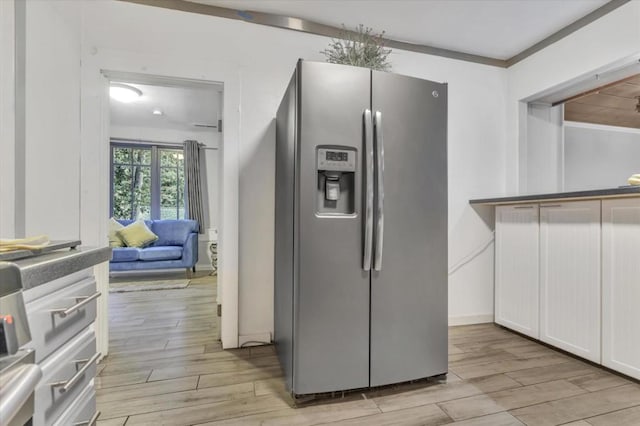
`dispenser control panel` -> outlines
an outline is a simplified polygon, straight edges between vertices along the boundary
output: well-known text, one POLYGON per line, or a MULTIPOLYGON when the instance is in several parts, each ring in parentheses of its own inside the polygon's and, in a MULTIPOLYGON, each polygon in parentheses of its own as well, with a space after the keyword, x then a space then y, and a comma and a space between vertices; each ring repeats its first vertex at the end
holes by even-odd
POLYGON ((317 152, 317 169, 325 171, 355 172, 356 164, 356 152, 352 150, 347 150, 328 148, 319 148, 317 152))

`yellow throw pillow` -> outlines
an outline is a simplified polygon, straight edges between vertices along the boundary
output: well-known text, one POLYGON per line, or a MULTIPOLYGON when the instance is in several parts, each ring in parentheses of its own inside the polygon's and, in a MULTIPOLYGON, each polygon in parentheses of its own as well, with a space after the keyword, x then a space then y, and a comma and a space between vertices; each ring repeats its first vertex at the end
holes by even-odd
POLYGON ((141 248, 157 240, 158 236, 151 231, 142 219, 140 219, 116 232, 116 235, 122 239, 127 246, 141 248))
POLYGON ((117 221, 112 216, 109 221, 108 230, 109 247, 124 247, 125 245, 121 238, 117 234, 117 232, 125 227, 117 221))

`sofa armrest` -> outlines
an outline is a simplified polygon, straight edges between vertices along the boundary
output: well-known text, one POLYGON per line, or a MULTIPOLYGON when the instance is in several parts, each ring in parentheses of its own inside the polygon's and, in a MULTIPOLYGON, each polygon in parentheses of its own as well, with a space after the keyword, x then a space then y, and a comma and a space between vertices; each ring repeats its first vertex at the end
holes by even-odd
POLYGON ((198 233, 193 232, 189 234, 184 244, 183 249, 183 254, 182 259, 185 265, 185 266, 192 267, 197 263, 198 259, 198 233))

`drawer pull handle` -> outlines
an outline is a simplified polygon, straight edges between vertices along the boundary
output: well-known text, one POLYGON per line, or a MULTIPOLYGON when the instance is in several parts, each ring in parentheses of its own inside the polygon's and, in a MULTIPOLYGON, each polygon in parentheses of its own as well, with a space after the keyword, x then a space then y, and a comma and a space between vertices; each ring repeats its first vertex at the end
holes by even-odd
POLYGON ((515 209, 532 209, 535 207, 530 205, 528 206, 516 206, 515 209))
POLYGON ((85 421, 73 423, 75 424, 72 426, 95 426, 96 423, 101 413, 100 411, 96 411, 89 421, 85 421))
POLYGON ((90 296, 80 297, 76 298, 77 303, 69 308, 51 310, 52 314, 56 315, 56 314, 63 318, 76 311, 92 301, 100 297, 102 293, 98 292, 90 296))
POLYGON ((84 362, 84 366, 77 371, 75 375, 66 381, 55 382, 50 384, 51 387, 60 387, 60 392, 64 393, 68 391, 79 382, 86 371, 100 358, 101 354, 100 352, 96 352, 90 359, 74 361, 78 364, 84 362))
POLYGON ((560 204, 555 204, 553 205, 540 205, 540 208, 559 208, 563 206, 560 204))

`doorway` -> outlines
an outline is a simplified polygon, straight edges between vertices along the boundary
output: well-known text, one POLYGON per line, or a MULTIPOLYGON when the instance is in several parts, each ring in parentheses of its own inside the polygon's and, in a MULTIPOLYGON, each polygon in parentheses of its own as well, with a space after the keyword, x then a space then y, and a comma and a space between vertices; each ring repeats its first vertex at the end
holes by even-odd
MULTIPOLYGON (((216 309, 220 304, 217 276, 217 251, 221 197, 220 183, 222 164, 221 160, 224 87, 223 83, 180 79, 130 73, 103 72, 109 89, 108 128, 109 217, 123 225, 142 218, 151 232, 156 220, 181 220, 187 217, 184 161, 184 141, 197 141, 198 147, 201 197, 204 216, 200 223, 200 232, 197 236, 197 262, 193 267, 196 276, 191 276, 191 268, 170 269, 157 264, 148 268, 141 262, 120 263, 117 268, 111 267, 109 275, 109 290, 115 298, 136 300, 135 294, 125 297, 120 293, 139 292, 174 292, 192 285, 209 286, 215 301, 210 308, 218 320, 211 330, 216 341, 220 339, 221 308, 216 309)), ((114 258, 128 251, 147 251, 115 248, 114 258)), ((160 229, 156 244, 164 245, 160 229)), ((173 260, 164 263, 177 263, 173 260)))

